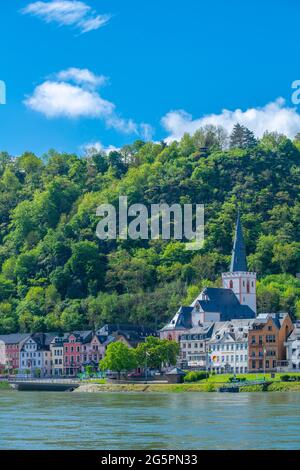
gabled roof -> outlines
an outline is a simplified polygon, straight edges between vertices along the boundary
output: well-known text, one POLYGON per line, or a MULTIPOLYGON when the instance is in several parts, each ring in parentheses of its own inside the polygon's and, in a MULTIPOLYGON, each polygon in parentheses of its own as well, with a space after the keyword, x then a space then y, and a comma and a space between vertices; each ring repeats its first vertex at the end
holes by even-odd
POLYGON ((192 312, 194 308, 195 307, 189 306, 181 306, 172 319, 168 324, 161 329, 161 331, 173 329, 188 329, 192 328, 192 312))
POLYGON ((0 342, 2 341, 6 344, 18 344, 24 341, 31 336, 29 335, 31 334, 23 334, 15 333, 17 334, 0 335, 0 342))
POLYGON ((36 334, 32 334, 31 337, 37 344, 37 348, 41 350, 48 350, 50 346, 51 342, 56 335, 57 337, 57 334, 55 333, 34 333, 36 334))
POLYGON ((280 329, 285 319, 289 314, 287 313, 261 313, 256 317, 255 326, 257 327, 261 327, 262 329, 264 325, 271 319, 274 325, 279 329, 280 329))
POLYGON ((190 329, 185 333, 181 336, 181 339, 185 337, 187 335, 202 335, 200 336, 206 339, 211 337, 214 329, 214 323, 212 322, 206 322, 196 327, 194 327, 190 329))
POLYGON ((214 324, 214 328, 211 342, 217 343, 219 342, 236 341, 244 342, 247 341, 248 333, 256 319, 238 319, 236 320, 232 320, 225 322, 217 322, 214 324))
POLYGON ((240 271, 245 272, 247 271, 247 265, 246 252, 243 234, 242 227, 240 219, 240 212, 238 212, 238 216, 236 225, 234 245, 233 247, 231 263, 230 272, 236 272, 240 271))
POLYGON ((255 318, 255 313, 249 306, 245 305, 241 305, 233 291, 231 289, 217 288, 206 288, 202 293, 208 298, 205 300, 198 300, 201 307, 204 312, 216 312, 220 313, 220 321, 227 321, 232 319, 255 318))
POLYGON ((75 337, 78 342, 82 342, 83 344, 87 343, 91 341, 93 337, 93 333, 92 330, 86 330, 82 331, 76 331, 68 333, 64 335, 64 342, 68 342, 70 337, 71 336, 75 336, 75 337))
POLYGON ((133 331, 138 333, 141 337, 147 337, 147 336, 155 334, 156 332, 151 329, 151 328, 138 325, 126 324, 106 324, 99 328, 96 332, 96 334, 100 336, 104 335, 108 335, 112 333, 121 332, 129 332, 133 331))

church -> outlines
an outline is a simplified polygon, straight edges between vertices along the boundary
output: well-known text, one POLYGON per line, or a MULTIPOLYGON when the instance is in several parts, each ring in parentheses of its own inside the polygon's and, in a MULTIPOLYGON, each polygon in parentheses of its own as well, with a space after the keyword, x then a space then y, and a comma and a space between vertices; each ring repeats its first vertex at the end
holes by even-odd
POLYGON ((238 216, 236 226, 234 243, 230 268, 230 271, 222 274, 222 288, 205 288, 193 302, 190 306, 181 306, 173 318, 166 326, 161 329, 160 334, 161 338, 178 340, 180 335, 187 332, 186 330, 200 326, 208 322, 224 322, 236 319, 252 319, 256 317, 256 273, 248 271, 245 245, 240 217, 240 213, 238 216))

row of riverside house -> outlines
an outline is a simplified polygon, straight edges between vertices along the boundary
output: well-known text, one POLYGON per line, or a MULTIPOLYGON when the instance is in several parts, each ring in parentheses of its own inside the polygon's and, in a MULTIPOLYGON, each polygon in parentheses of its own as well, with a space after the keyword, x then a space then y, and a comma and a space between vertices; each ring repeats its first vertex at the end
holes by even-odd
POLYGON ((181 306, 175 315, 167 325, 160 330, 160 337, 178 341, 180 345, 180 356, 179 365, 186 368, 205 369, 220 373, 271 372, 281 370, 300 370, 300 323, 293 324, 290 315, 286 313, 266 313, 256 315, 256 273, 248 271, 245 246, 240 217, 238 213, 230 271, 222 274, 223 288, 204 288, 190 306, 181 306))
POLYGON ((140 342, 144 341, 147 336, 156 335, 151 329, 126 325, 106 325, 95 332, 91 331, 77 331, 62 334, 50 333, 18 334, 0 335, 0 375, 4 373, 45 377, 75 377, 89 366, 97 373, 100 361, 104 357, 107 346, 113 341, 121 341, 130 347, 134 347, 140 342))
MULTIPOLYGON (((178 341, 180 345, 179 366, 200 369, 208 369, 218 373, 270 372, 280 370, 300 370, 300 323, 293 324, 289 313, 262 313, 257 315, 256 302, 256 273, 248 271, 246 253, 240 218, 238 214, 230 271, 222 274, 223 288, 204 288, 190 306, 181 306, 169 323, 159 331, 160 338, 178 341)), ((84 370, 86 366, 92 366, 96 372, 100 360, 104 357, 107 346, 113 341, 124 341, 129 347, 134 347, 148 336, 157 336, 156 332, 147 328, 124 325, 107 325, 96 331, 78 331, 59 335, 54 333, 18 334, 0 336, 0 369, 12 372, 17 371, 24 374, 47 376, 75 376, 84 370)))

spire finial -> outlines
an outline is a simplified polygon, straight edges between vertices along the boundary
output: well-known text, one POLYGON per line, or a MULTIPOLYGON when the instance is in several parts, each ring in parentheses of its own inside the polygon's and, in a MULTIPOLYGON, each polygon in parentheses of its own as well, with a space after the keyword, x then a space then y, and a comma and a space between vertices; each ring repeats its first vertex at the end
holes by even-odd
POLYGON ((245 245, 244 240, 241 222, 240 215, 240 210, 238 205, 237 223, 236 224, 235 237, 230 268, 230 272, 236 272, 240 271, 245 272, 247 271, 247 265, 245 245))

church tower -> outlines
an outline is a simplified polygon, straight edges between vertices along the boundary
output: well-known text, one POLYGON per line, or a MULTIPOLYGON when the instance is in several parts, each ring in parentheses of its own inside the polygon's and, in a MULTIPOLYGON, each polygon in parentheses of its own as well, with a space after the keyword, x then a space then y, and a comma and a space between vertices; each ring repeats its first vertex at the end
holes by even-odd
POLYGON ((245 246, 242 228, 240 218, 240 212, 238 215, 236 226, 235 237, 230 268, 230 272, 223 273, 222 276, 223 287, 232 290, 242 305, 247 305, 256 313, 257 310, 256 305, 256 273, 248 271, 245 246))

